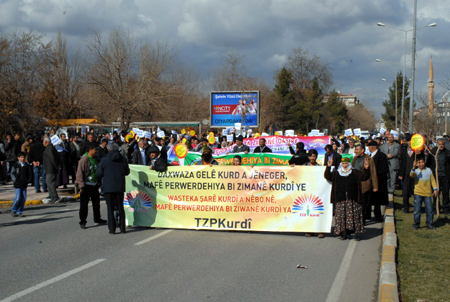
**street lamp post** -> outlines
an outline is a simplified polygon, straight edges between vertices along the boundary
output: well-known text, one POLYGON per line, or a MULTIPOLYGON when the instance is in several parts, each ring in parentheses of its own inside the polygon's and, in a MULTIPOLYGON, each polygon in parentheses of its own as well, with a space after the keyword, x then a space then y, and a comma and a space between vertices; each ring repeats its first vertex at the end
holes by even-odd
MULTIPOLYGON (((432 23, 422 27, 416 28, 415 22, 416 18, 415 16, 414 18, 414 25, 413 29, 406 30, 390 26, 380 22, 377 23, 377 26, 390 28, 393 29, 401 31, 405 33, 405 51, 403 63, 404 64, 402 84, 402 97, 401 112, 400 127, 400 131, 403 131, 403 123, 404 117, 403 119, 404 110, 405 94, 404 90, 405 90, 406 65, 407 45, 407 33, 410 31, 414 31, 414 37, 413 41, 414 45, 414 54, 415 52, 415 30, 424 28, 429 27, 436 27, 437 25, 436 23, 432 23)), ((414 95, 412 93, 412 96, 410 100, 410 121, 409 128, 411 132, 412 130, 412 121, 411 108, 413 108, 413 103, 414 103, 413 99, 414 95)), ((416 0, 415 1, 415 15, 416 13, 416 9, 417 5, 416 4, 416 0)), ((413 84, 412 89, 414 86, 413 84)))

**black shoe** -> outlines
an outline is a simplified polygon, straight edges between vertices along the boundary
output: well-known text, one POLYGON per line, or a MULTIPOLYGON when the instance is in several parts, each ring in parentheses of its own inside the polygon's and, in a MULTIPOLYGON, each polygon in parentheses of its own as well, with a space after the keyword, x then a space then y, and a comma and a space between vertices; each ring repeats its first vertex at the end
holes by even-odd
POLYGON ((340 236, 340 240, 346 240, 347 239, 347 235, 345 230, 344 232, 342 232, 340 236))
POLYGON ((426 228, 430 230, 436 230, 436 228, 430 225, 427 225, 426 228))
POLYGON ((415 230, 419 229, 419 225, 413 224, 413 229, 415 230))
POLYGON ((97 224, 107 224, 107 220, 100 219, 100 220, 94 222, 97 224))
POLYGON ((36 190, 35 193, 42 193, 42 191, 40 190, 36 190))
POLYGON ((82 229, 86 229, 86 224, 80 224, 80 228, 82 229))
POLYGON ((18 214, 17 215, 17 216, 22 217, 27 217, 22 213, 18 214))
POLYGON ((19 216, 15 213, 17 212, 11 212, 12 217, 17 217, 19 216))
POLYGON ((42 191, 45 192, 45 193, 49 191, 46 189, 42 191))
POLYGON ((409 210, 410 209, 405 209, 404 208, 403 213, 407 213, 406 214, 410 213, 409 210))
POLYGON ((108 233, 113 235, 116 234, 115 232, 111 232, 111 231, 108 233))
POLYGON ((355 239, 356 241, 360 241, 362 236, 359 234, 355 234, 355 239))

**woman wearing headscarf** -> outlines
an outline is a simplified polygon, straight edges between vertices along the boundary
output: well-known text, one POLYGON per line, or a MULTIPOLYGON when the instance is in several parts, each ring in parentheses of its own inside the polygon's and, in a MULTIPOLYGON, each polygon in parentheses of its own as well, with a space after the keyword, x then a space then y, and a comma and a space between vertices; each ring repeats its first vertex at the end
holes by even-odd
POLYGON ((361 189, 361 182, 370 177, 369 164, 368 159, 365 159, 363 172, 352 168, 349 158, 343 157, 340 164, 336 170, 333 166, 333 157, 328 160, 324 176, 328 181, 332 182, 332 193, 331 200, 334 204, 335 212, 335 234, 340 236, 341 241, 347 239, 351 233, 355 233, 355 238, 358 242, 361 239, 363 231, 363 216, 362 207, 364 198, 361 189))

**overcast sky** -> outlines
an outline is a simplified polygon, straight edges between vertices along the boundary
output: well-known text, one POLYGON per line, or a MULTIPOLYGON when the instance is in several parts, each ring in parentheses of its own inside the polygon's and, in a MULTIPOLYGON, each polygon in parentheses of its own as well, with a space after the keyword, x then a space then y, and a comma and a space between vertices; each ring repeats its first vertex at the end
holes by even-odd
MULTIPOLYGON (((258 77, 273 86, 275 74, 283 65, 294 48, 301 47, 321 57, 332 68, 334 88, 345 94, 353 93, 378 117, 385 111, 382 105, 383 97, 387 97, 386 89, 393 83, 396 66, 374 62, 377 58, 394 63, 402 62, 405 53, 404 44, 405 34, 400 31, 376 26, 378 22, 409 31, 413 26, 413 0, 318 0, 169 0, 0 0, 0 30, 4 32, 13 29, 38 31, 46 34, 47 38, 54 38, 58 29, 65 35, 70 45, 83 43, 89 35, 89 28, 107 32, 120 26, 133 32, 137 38, 152 41, 158 40, 177 44, 180 60, 198 67, 205 79, 213 67, 222 63, 221 58, 228 48, 242 56, 250 76, 258 77), (383 82, 380 78, 386 78, 389 82, 383 82)), ((436 22, 438 27, 424 28, 417 31, 416 79, 416 92, 427 92, 429 58, 433 57, 436 100, 446 92, 439 85, 450 73, 450 1, 437 0, 432 1, 418 1, 417 28, 436 22)), ((408 32, 407 60, 411 60, 412 32, 408 32)), ((406 75, 411 77, 410 62, 408 62, 406 75)), ((396 70, 403 70, 402 63, 396 70)))

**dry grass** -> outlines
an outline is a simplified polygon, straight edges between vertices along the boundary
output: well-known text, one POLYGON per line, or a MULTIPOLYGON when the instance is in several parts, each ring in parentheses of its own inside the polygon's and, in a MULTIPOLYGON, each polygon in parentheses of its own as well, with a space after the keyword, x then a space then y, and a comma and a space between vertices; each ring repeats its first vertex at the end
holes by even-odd
MULTIPOLYGON (((398 240, 398 265, 399 287, 401 297, 401 301, 408 302, 425 301, 429 302, 434 301, 450 301, 450 218, 441 214, 438 220, 434 216, 434 224, 437 230, 429 230, 425 228, 425 212, 421 217, 421 228, 417 230, 412 230, 412 225, 414 221, 413 214, 406 214, 402 212, 402 196, 396 196, 394 201, 395 203, 395 217, 398 240)), ((396 191, 397 195, 402 191, 396 191)), ((412 196, 410 202, 414 202, 412 196)))

